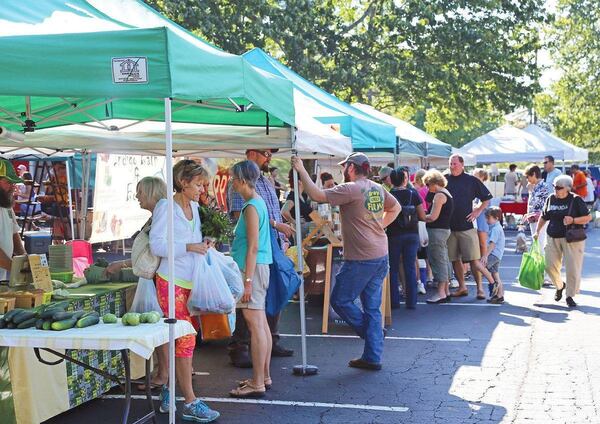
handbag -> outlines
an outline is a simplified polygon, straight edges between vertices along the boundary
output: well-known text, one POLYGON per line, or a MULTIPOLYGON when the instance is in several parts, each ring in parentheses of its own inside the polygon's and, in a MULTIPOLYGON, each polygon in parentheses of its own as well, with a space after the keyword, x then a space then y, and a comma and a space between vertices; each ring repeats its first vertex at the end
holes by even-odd
MULTIPOLYGON (((585 230, 582 225, 576 224, 566 225, 566 232, 565 236, 567 243, 582 241, 588 238, 586 234, 585 230)), ((574 196, 570 204, 567 216, 571 216, 571 213, 574 200, 574 196)))
POLYGON ((271 239, 273 262, 270 266, 270 274, 269 285, 266 297, 266 314, 272 316, 277 315, 287 304, 292 297, 297 291, 302 282, 295 269, 293 261, 286 256, 281 249, 278 243, 278 234, 273 230, 271 230, 271 239))
POLYGON ((534 290, 540 290, 543 284, 545 265, 545 260, 541 252, 538 240, 536 239, 532 244, 529 251, 523 254, 518 276, 517 278, 521 286, 533 289, 534 290))
POLYGON ((151 226, 151 219, 142 227, 142 229, 135 238, 132 246, 131 259, 133 272, 136 276, 152 280, 160 264, 160 257, 154 255, 151 251, 150 246, 149 233, 151 226))

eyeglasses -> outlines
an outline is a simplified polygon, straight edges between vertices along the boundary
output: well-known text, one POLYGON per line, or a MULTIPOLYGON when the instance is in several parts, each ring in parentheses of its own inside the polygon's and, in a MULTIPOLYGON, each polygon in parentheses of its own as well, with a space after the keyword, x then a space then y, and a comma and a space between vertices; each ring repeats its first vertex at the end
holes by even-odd
POLYGON ((268 159, 272 157, 272 153, 270 151, 254 150, 253 151, 258 153, 268 159))
POLYGON ((548 161, 544 161, 543 163, 544 165, 550 163, 548 161))
POLYGON ((559 191, 563 189, 565 188, 561 186, 558 186, 554 185, 554 190, 559 191))

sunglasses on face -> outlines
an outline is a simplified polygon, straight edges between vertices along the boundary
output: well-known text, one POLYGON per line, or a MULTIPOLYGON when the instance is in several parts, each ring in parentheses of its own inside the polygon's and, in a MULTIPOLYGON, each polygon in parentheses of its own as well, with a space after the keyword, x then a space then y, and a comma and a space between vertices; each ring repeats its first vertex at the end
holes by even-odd
POLYGON ((565 188, 561 186, 554 185, 554 190, 559 191, 565 188))
POLYGON ((272 153, 269 151, 253 150, 268 159, 272 157, 272 153))
POLYGON ((548 161, 544 161, 543 163, 544 165, 550 163, 548 161))

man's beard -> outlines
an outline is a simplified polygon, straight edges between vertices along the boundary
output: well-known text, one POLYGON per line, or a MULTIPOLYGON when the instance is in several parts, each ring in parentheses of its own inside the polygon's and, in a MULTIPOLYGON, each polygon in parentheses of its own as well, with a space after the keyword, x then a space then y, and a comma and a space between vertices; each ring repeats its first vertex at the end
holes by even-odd
POLYGON ((348 168, 344 169, 343 174, 344 178, 344 182, 351 182, 351 178, 348 172, 348 168))
POLYGON ((269 173, 269 162, 267 161, 265 161, 261 167, 260 169, 262 172, 269 173))
POLYGON ((14 204, 14 198, 11 192, 7 192, 3 190, 0 189, 0 207, 3 208, 12 208, 14 204))

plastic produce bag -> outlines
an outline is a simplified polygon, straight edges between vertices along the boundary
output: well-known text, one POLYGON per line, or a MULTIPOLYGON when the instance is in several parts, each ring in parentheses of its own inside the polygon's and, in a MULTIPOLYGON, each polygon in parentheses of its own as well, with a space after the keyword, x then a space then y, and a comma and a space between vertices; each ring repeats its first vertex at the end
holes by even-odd
POLYGON ((418 230, 420 242, 420 247, 424 247, 428 246, 429 240, 429 239, 425 221, 419 221, 418 224, 418 230))
POLYGON ((522 260, 518 276, 518 280, 521 286, 536 290, 540 290, 542 286, 544 278, 545 262, 544 257, 541 253, 538 240, 534 240, 532 244, 529 252, 523 254, 522 260))
POLYGON ((130 310, 130 312, 142 313, 154 311, 158 312, 162 316, 164 315, 158 301, 156 287, 153 281, 145 278, 140 277, 137 286, 134 298, 130 310))
POLYGON ((207 253, 206 258, 209 264, 214 264, 218 265, 236 302, 240 300, 244 291, 243 278, 236 262, 231 257, 227 256, 213 248, 210 248, 207 253))
POLYGON ((236 302, 228 285, 219 265, 215 263, 209 264, 205 255, 198 255, 198 259, 194 261, 194 267, 192 275, 192 282, 193 284, 187 305, 191 315, 199 315, 206 313, 228 314, 235 309, 236 302))

